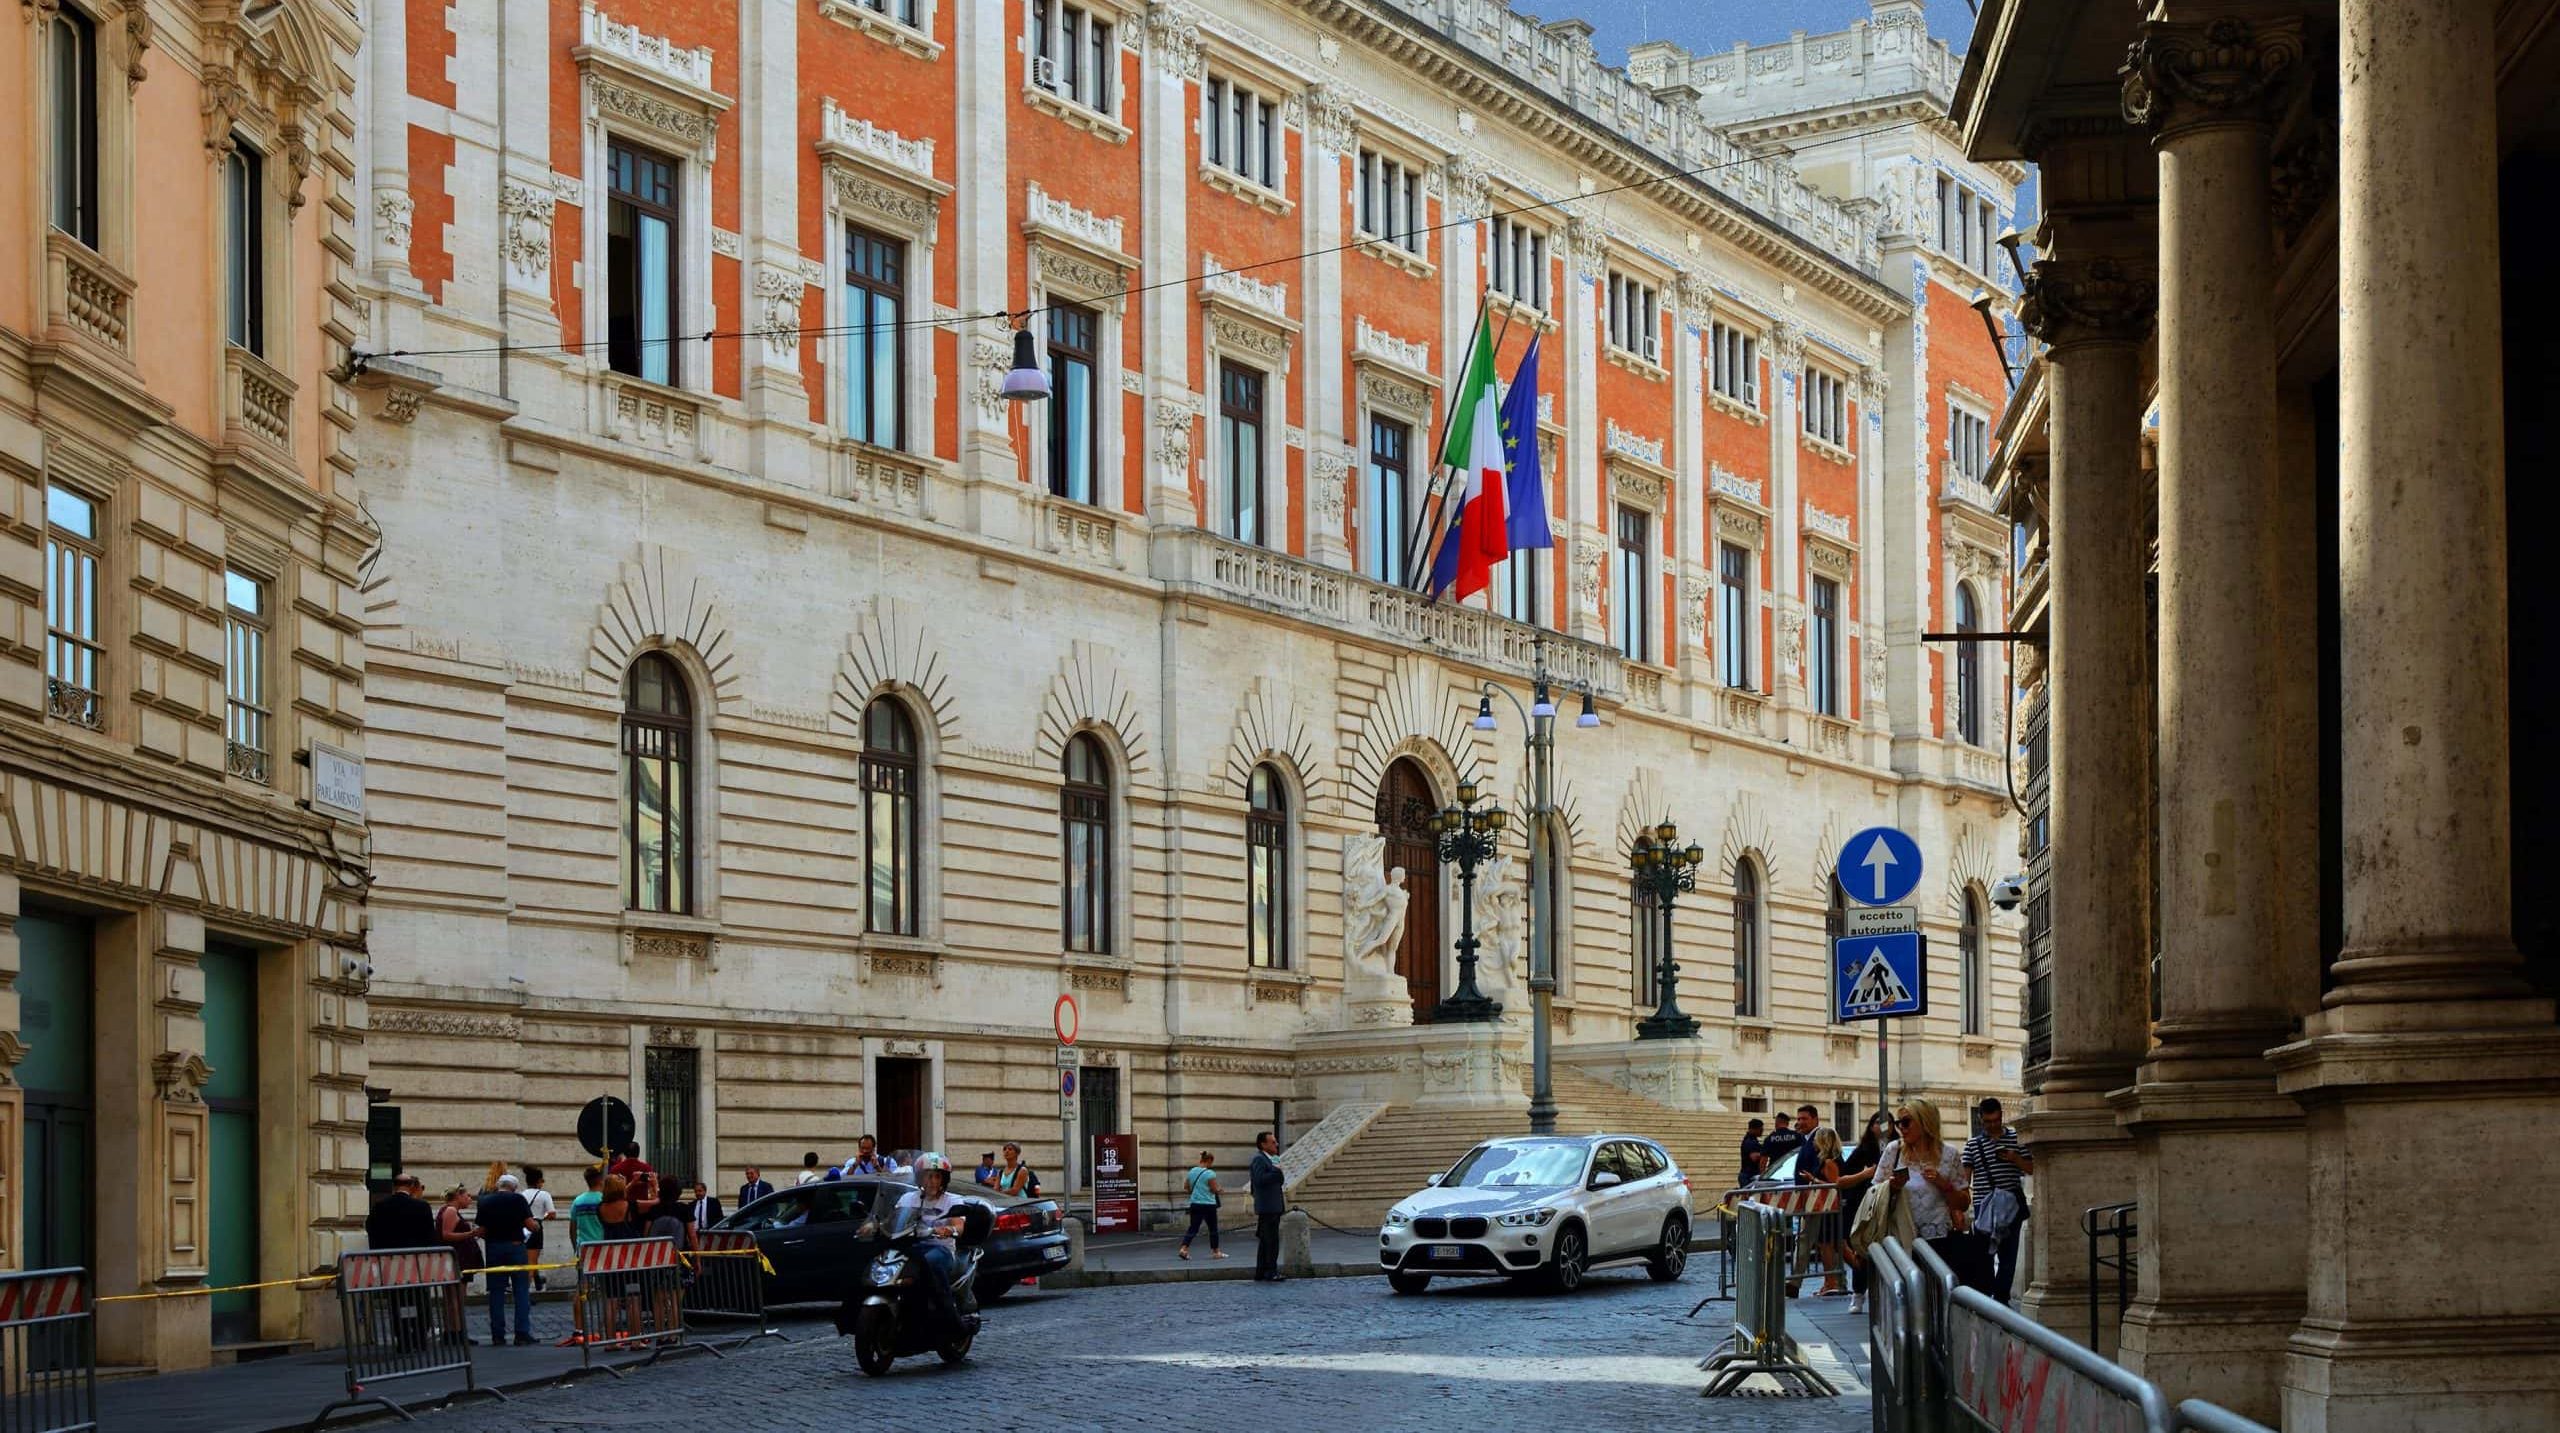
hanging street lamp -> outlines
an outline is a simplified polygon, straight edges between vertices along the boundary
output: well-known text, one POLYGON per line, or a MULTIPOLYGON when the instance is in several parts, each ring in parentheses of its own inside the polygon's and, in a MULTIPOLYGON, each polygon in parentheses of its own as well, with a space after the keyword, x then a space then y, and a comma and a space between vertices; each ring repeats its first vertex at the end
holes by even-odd
POLYGON ((1668 820, 1638 836, 1630 856, 1634 883, 1639 893, 1649 898, 1660 921, 1657 1010, 1637 1024, 1638 1039, 1690 1038, 1699 1034, 1699 1022, 1680 1011, 1677 999, 1678 964, 1674 955, 1673 914, 1677 895, 1694 889, 1696 868, 1704 861, 1704 851, 1693 841, 1684 848, 1678 845, 1677 825, 1668 820))

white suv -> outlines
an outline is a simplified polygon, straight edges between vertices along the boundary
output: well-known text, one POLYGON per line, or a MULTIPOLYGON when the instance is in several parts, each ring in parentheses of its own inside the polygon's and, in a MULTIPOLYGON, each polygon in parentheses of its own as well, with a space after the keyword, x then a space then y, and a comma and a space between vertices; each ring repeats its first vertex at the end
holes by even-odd
POLYGON ((1435 1275, 1541 1277, 1553 1288, 1569 1292, 1593 1267, 1642 1261, 1655 1281, 1677 1280, 1685 1268, 1691 1225, 1689 1181, 1659 1144, 1638 1136, 1505 1137, 1479 1145, 1426 1187, 1389 1210, 1380 1233, 1380 1265, 1396 1293, 1421 1293, 1435 1275))

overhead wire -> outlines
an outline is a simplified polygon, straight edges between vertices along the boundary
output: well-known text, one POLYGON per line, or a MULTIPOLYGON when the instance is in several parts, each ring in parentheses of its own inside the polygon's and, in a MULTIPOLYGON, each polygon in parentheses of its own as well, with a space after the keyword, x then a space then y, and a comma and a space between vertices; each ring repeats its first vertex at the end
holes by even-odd
MULTIPOLYGON (((649 341, 667 344, 775 337, 826 337, 855 333, 871 334, 917 328, 960 328, 971 323, 1012 320, 1025 324, 1033 317, 1050 311, 1052 305, 900 320, 887 324, 804 325, 722 330, 649 341)), ((1571 204, 1699 177, 1728 168, 1767 161, 1766 157, 1752 156, 1652 176, 1557 199, 1539 200, 1482 214, 1454 217, 1409 231, 1430 233, 1476 225, 1500 218, 1566 208, 1571 204)), ((372 359, 414 359, 554 352, 577 353, 606 346, 611 340, 585 340, 529 345, 503 343, 442 348, 401 348, 351 355, 357 367, 372 359)), ((1220 268, 1218 274, 1245 274, 1363 248, 1376 240, 1355 238, 1342 243, 1220 268)), ((1214 274, 1181 275, 1130 286, 1108 296, 1118 298, 1207 282, 1214 274)), ((1916 118, 1879 126, 1867 135, 1920 126, 1928 120, 1916 118)))

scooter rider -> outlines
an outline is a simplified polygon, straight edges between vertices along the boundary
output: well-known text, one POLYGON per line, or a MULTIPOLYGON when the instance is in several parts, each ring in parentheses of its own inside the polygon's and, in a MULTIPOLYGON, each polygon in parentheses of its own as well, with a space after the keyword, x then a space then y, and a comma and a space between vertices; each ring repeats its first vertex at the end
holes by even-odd
POLYGON ((950 1191, 952 1165, 940 1152, 929 1152, 917 1157, 912 1171, 921 1188, 903 1195, 898 1206, 902 1219, 912 1211, 919 1237, 916 1248, 929 1276, 922 1281, 931 1310, 944 1327, 958 1327, 961 1319, 950 1288, 959 1263, 953 1237, 961 1230, 961 1221, 953 1216, 960 1207, 983 1202, 950 1191))

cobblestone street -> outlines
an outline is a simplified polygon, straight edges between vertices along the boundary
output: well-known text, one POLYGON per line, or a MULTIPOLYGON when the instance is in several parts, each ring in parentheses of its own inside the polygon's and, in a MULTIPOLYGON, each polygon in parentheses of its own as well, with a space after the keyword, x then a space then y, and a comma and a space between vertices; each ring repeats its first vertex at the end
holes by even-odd
POLYGON ((659 1368, 522 1393, 509 1405, 480 1402, 420 1418, 421 1430, 674 1427, 717 1430, 814 1426, 867 1406, 889 1420, 981 1429, 1196 1428, 1209 1424, 1316 1429, 1392 1426, 1503 1428, 1536 1426, 1601 1401, 1612 1425, 1846 1431, 1867 1426, 1860 1320, 1847 1316, 1845 1299, 1800 1301, 1789 1314, 1816 1367, 1845 1391, 1841 1399, 1701 1399, 1697 1362, 1729 1327, 1730 1304, 1709 1305, 1693 1323, 1682 1318, 1711 1285, 1705 1264, 1678 1285, 1653 1285, 1640 1272, 1603 1275, 1569 1298, 1493 1284, 1444 1284, 1417 1298, 1395 1297, 1375 1278, 1299 1279, 1277 1287, 1207 1282, 1020 1294, 991 1310, 971 1362, 948 1371, 933 1359, 903 1360, 886 1380, 866 1380, 854 1366, 850 1344, 804 1325, 789 1345, 767 1342, 718 1364, 697 1354, 659 1368))

